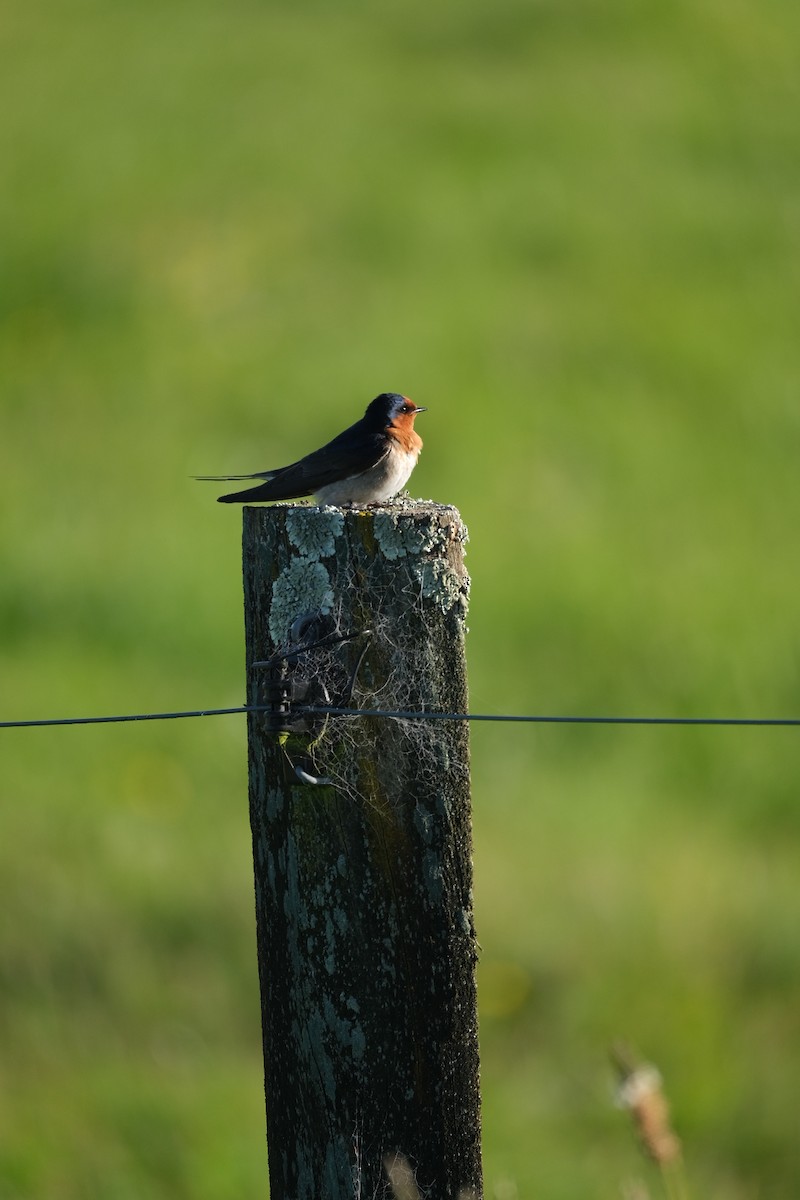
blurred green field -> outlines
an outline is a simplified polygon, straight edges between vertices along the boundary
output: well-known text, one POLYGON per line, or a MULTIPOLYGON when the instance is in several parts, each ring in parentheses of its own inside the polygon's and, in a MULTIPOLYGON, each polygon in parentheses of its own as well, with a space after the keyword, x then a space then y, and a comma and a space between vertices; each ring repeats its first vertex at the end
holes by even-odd
MULTIPOLYGON (((355 418, 378 390, 401 390, 430 408, 418 425, 427 444, 411 492, 458 505, 471 529, 470 679, 474 711, 800 716, 800 633, 797 622, 800 417, 800 8, 789 0, 632 4, 628 0, 360 3, 49 4, 7 7, 0 32, 0 719, 238 704, 244 696, 238 515, 189 475, 262 469, 299 455, 355 418)), ((624 1037, 664 1072, 692 1196, 728 1200, 800 1195, 797 1095, 800 1061, 800 745, 797 731, 498 727, 473 729, 476 879, 487 1197, 607 1200, 635 1176, 661 1194, 613 1100, 607 1047, 624 1037)), ((0 1198, 6 1200, 231 1200, 267 1190, 243 720, 0 732, 0 1198)))

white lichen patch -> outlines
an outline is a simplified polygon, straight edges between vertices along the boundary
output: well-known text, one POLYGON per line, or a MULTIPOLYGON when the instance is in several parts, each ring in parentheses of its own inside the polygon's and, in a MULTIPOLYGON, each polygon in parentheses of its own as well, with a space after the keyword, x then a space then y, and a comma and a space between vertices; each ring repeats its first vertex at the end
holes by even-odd
POLYGON ((425 521, 402 519, 402 513, 380 512, 375 515, 373 525, 375 538, 385 557, 392 561, 410 554, 429 553, 435 549, 443 548, 446 543, 447 535, 432 517, 425 521))
POLYGON ((373 520, 373 528, 376 542, 385 557, 391 561, 414 556, 412 570, 419 583, 422 596, 435 604, 445 614, 457 607, 457 615, 463 620, 466 616, 469 585, 468 575, 451 569, 447 561, 452 543, 465 544, 468 539, 467 529, 460 520, 453 521, 454 510, 441 506, 433 506, 435 510, 411 521, 403 511, 384 510, 376 513, 373 520))
POLYGON ((270 634, 276 646, 285 643, 288 638, 290 626, 298 615, 307 612, 330 613, 335 602, 329 573, 322 563, 302 554, 290 562, 273 583, 269 624, 270 634))
POLYGON ((289 542, 300 553, 287 564, 273 584, 269 624, 270 635, 277 646, 287 641, 290 627, 297 616, 305 612, 331 613, 334 601, 332 583, 328 572, 321 560, 335 555, 337 540, 344 530, 344 515, 339 509, 328 507, 298 507, 291 508, 286 514, 285 526, 289 542))
POLYGON ((303 557, 313 561, 332 556, 335 551, 336 539, 341 536, 344 526, 344 515, 341 510, 327 506, 306 508, 295 507, 286 513, 285 528, 292 545, 296 547, 303 557))
POLYGON ((430 599, 446 615, 457 605, 460 610, 458 614, 462 619, 466 616, 469 586, 468 576, 458 574, 440 559, 422 560, 415 567, 415 573, 420 583, 422 594, 426 599, 430 599))

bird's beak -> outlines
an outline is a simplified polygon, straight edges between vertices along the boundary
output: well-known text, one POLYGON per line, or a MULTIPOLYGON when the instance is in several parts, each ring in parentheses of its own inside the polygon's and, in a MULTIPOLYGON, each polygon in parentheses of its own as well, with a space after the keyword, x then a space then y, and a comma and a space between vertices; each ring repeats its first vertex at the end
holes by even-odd
POLYGON ((421 406, 415 406, 412 413, 416 414, 427 411, 427 407, 421 406))

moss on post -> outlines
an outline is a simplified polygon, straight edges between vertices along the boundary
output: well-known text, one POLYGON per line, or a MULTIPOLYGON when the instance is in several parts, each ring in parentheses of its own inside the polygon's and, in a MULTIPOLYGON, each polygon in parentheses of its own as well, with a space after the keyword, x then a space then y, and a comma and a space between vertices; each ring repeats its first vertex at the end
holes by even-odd
MULTIPOLYGON (((432 1200, 454 1200, 461 1189, 481 1195, 477 1020, 474 974, 476 946, 472 915, 468 729, 466 723, 334 716, 280 742, 262 714, 249 714, 250 791, 264 1043, 271 1200, 340 1200, 387 1195, 382 1159, 399 1151, 412 1165, 421 1193, 432 1200), (295 769, 329 781, 324 787, 303 785, 295 769)), ((244 564, 249 704, 264 702, 263 661, 297 638, 297 618, 311 614, 353 640, 308 651, 291 668, 311 700, 340 701, 360 660, 352 704, 363 708, 464 711, 467 705, 464 636, 468 580, 462 559, 466 532, 456 509, 432 504, 398 504, 363 512, 292 505, 244 509, 244 564)))

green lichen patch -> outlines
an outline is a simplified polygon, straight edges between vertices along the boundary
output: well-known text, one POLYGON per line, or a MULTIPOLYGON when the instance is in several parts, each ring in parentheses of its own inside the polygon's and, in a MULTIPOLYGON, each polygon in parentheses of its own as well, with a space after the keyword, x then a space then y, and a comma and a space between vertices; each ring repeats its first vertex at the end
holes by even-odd
POLYGON ((380 512, 374 516, 374 532, 376 540, 386 558, 392 560, 411 554, 430 553, 446 544, 447 534, 433 517, 422 520, 402 520, 402 513, 380 512))
POLYGON ((269 630, 274 643, 279 646, 287 640, 291 624, 299 614, 310 612, 331 613, 334 599, 330 576, 322 563, 302 555, 291 560, 278 576, 272 587, 272 603, 269 619, 269 630))
POLYGON ((467 616, 469 581, 468 576, 456 573, 444 561, 437 559, 427 559, 415 564, 415 574, 420 584, 423 596, 431 601, 445 614, 449 613, 456 605, 459 609, 458 615, 463 619, 467 616))
POLYGON ((285 526, 288 537, 303 557, 313 561, 332 556, 335 551, 335 541, 342 533, 344 526, 344 516, 340 509, 327 507, 293 508, 286 515, 285 526))

